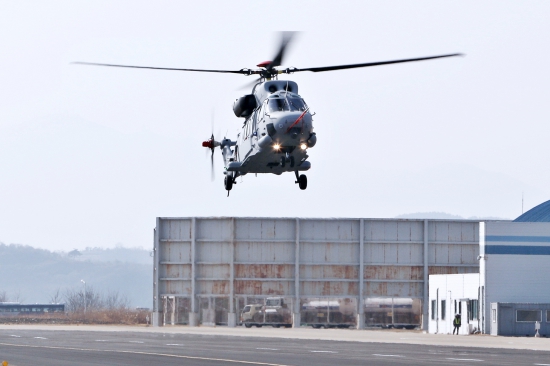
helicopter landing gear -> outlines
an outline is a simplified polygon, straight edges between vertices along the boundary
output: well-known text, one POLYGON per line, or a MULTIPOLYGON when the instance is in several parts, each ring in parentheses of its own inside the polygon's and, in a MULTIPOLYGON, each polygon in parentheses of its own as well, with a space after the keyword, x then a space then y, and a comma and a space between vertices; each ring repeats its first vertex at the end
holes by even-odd
POLYGON ((298 174, 298 171, 295 171, 296 179, 295 183, 299 184, 299 188, 304 191, 307 187, 307 176, 303 174, 301 175, 298 174))
POLYGON ((225 188, 227 191, 229 197, 229 193, 232 188, 234 179, 233 178, 232 176, 226 175, 224 180, 224 184, 225 188))
POLYGON ((293 168, 295 165, 295 160, 294 156, 290 156, 289 153, 286 153, 284 157, 283 155, 280 160, 280 166, 284 168, 287 162, 288 162, 291 168, 293 168))

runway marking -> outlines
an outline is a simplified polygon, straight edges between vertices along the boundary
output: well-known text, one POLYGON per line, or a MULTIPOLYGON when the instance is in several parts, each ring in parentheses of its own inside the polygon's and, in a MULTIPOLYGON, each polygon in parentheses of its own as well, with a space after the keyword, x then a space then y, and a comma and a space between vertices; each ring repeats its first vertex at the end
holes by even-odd
POLYGON ((378 354, 373 354, 373 356, 388 357, 405 357, 402 355, 394 355, 378 354))
POLYGON ((10 335, 10 337, 22 338, 20 337, 22 336, 16 335, 10 335))
POLYGON ((542 366, 550 366, 550 364, 542 364, 536 363, 533 365, 542 366))
POLYGON ((145 342, 141 341, 129 341, 129 343, 137 343, 142 344, 145 342))
POLYGON ((478 362, 482 362, 485 360, 477 359, 469 359, 453 358, 446 358, 447 360, 464 361, 471 361, 478 362))
POLYGON ((33 338, 38 339, 46 339, 48 338, 42 337, 40 337, 38 336, 33 338))
POLYGON ((165 344, 168 346, 183 346, 183 344, 165 344))
POLYGON ((339 353, 336 351, 320 350, 313 350, 309 352, 316 353, 339 353))
POLYGON ((94 340, 97 342, 107 342, 107 340, 94 340))
POLYGON ((255 348, 258 350, 270 350, 277 351, 280 349, 268 348, 255 348))
POLYGON ((161 353, 135 351, 113 350, 90 349, 82 348, 51 346, 22 345, 4 343, 0 343, 0 345, 6 346, 19 347, 46 349, 55 349, 79 351, 94 352, 107 352, 127 354, 133 354, 153 356, 158 356, 178 358, 184 359, 199 360, 223 362, 231 363, 244 364, 258 365, 269 366, 293 366, 286 364, 277 364, 261 362, 215 358, 192 356, 177 355, 161 353))

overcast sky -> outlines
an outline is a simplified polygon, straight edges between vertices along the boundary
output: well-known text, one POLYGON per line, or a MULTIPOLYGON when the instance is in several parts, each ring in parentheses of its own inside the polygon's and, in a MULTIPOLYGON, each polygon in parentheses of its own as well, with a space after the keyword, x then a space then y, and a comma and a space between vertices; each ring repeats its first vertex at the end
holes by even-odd
POLYGON ((54 250, 118 245, 151 247, 156 216, 393 217, 400 214, 437 211, 464 216, 493 216, 512 219, 521 214, 522 191, 526 210, 550 198, 549 138, 550 128, 550 1, 224 1, 94 1, 0 1, 0 242, 25 244, 54 250), (301 31, 289 49, 284 65, 298 68, 397 59, 463 52, 465 57, 324 73, 299 73, 286 77, 299 83, 300 92, 312 110, 319 143, 309 151, 308 190, 300 192, 292 173, 241 177, 227 199, 223 184, 221 155, 216 151, 216 179, 211 183, 208 154, 200 143, 210 136, 212 112, 215 118, 214 134, 234 138, 243 121, 232 114, 232 101, 250 91, 238 89, 251 79, 235 75, 106 68, 69 64, 78 61, 173 67, 239 70, 273 58, 281 30, 301 31))

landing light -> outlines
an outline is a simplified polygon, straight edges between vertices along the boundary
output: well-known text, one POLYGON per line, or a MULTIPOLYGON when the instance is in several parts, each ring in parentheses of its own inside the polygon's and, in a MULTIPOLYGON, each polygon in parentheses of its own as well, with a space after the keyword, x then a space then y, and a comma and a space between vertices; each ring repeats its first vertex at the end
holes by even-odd
POLYGON ((273 147, 275 150, 279 150, 280 149, 280 145, 278 144, 274 144, 273 147))
POLYGON ((307 146, 305 143, 302 143, 300 146, 301 149, 304 150, 308 147, 307 146))

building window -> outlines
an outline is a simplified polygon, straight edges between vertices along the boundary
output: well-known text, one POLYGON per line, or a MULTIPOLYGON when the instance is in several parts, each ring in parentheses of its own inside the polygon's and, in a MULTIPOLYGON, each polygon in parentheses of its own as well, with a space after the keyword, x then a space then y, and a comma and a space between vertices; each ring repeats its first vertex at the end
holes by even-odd
POLYGON ((468 305, 469 309, 468 308, 469 316, 469 320, 471 320, 478 319, 479 309, 479 304, 478 300, 471 300, 468 303, 468 305))
POLYGON ((432 300, 431 303, 431 319, 434 320, 436 319, 437 308, 437 304, 436 300, 432 300))
POLYGON ((446 316, 446 300, 441 300, 441 319, 444 320, 445 320, 446 316))
POLYGON ((550 310, 547 310, 546 313, 546 321, 549 322, 550 322, 550 310))
POLYGON ((496 321, 496 315, 497 317, 496 309, 492 309, 492 322, 495 323, 496 321))
POLYGON ((542 311, 538 310, 516 310, 516 322, 537 322, 535 321, 541 322, 542 320, 542 311))

